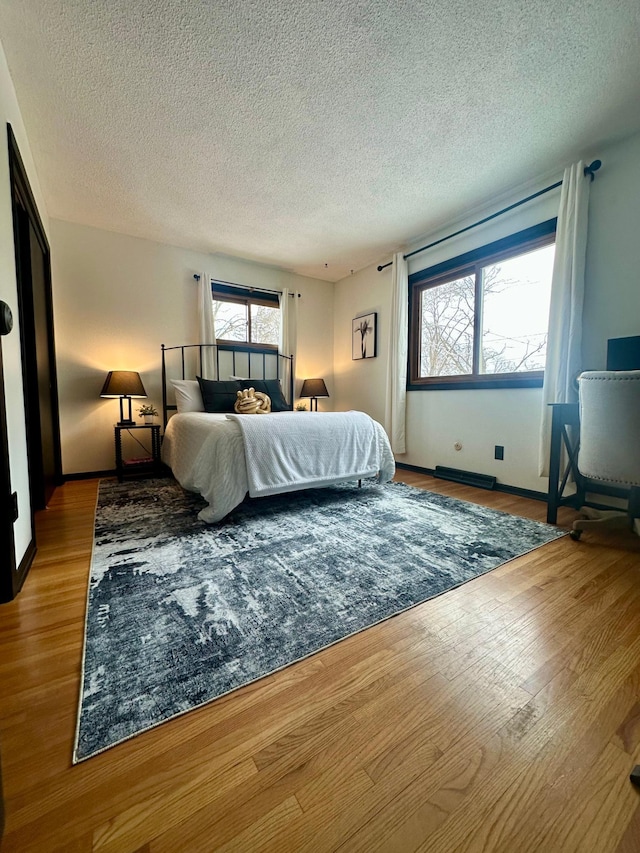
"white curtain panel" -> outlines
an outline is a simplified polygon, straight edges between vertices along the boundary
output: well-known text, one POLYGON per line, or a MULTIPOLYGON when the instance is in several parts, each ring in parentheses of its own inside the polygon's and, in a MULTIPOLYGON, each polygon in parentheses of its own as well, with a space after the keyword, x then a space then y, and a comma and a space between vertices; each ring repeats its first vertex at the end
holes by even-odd
MULTIPOLYGON (((211 284, 211 275, 201 272, 199 282, 198 313, 199 335, 199 344, 216 344, 211 284)), ((215 350, 210 347, 202 349, 202 377, 208 379, 218 379, 215 355, 215 350)))
MULTIPOLYGON (((295 371, 297 347, 297 322, 298 300, 297 294, 284 288, 279 298, 280 312, 279 353, 288 356, 293 355, 294 385, 294 398, 295 396, 295 371)), ((288 400, 289 374, 281 376, 284 394, 288 400)), ((287 402, 293 403, 293 400, 287 402)))
POLYGON ((544 376, 539 463, 539 475, 548 477, 552 412, 549 403, 578 402, 575 380, 582 368, 581 355, 585 262, 587 235, 590 176, 584 174, 584 164, 581 160, 564 171, 557 225, 555 255, 552 279, 546 365, 544 376))
POLYGON ((385 415, 386 427, 392 449, 397 454, 404 454, 406 450, 405 430, 406 408, 407 357, 408 349, 408 265, 402 253, 396 253, 393 258, 392 269, 392 284, 387 383, 387 394, 385 415))

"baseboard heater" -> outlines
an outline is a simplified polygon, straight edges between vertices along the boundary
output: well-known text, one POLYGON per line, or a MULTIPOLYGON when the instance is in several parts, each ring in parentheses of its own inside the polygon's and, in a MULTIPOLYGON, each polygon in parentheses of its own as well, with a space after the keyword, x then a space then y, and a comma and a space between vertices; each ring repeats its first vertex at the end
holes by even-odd
POLYGON ((437 465, 433 474, 434 477, 476 487, 491 490, 495 488, 496 482, 496 477, 437 465))

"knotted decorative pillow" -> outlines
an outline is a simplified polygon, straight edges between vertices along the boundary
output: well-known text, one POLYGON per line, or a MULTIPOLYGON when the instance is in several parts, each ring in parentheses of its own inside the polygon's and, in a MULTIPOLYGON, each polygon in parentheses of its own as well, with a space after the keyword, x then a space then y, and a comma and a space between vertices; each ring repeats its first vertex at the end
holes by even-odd
POLYGON ((241 414, 258 414, 271 412, 271 401, 269 396, 262 392, 256 392, 253 387, 237 391, 237 399, 234 406, 235 412, 241 414))

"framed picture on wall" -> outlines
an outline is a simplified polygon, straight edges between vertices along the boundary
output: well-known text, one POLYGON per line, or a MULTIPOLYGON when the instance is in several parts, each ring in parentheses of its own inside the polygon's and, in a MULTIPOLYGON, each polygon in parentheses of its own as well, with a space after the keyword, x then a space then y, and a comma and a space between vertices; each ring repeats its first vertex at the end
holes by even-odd
POLYGON ((358 360, 368 358, 372 358, 377 356, 377 313, 373 312, 362 316, 354 318, 352 322, 352 360, 358 360))

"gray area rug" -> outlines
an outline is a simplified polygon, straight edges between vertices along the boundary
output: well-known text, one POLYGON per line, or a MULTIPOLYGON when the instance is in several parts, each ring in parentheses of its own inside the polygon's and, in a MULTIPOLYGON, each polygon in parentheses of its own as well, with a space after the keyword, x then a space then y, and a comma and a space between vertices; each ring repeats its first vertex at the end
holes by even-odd
POLYGON ((484 573, 565 533, 556 528, 400 484, 348 484, 243 502, 224 522, 209 527, 196 519, 204 502, 169 479, 123 483, 101 481, 96 516, 94 549, 87 608, 83 681, 74 762, 81 760, 315 652, 335 642, 484 573))

